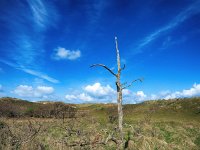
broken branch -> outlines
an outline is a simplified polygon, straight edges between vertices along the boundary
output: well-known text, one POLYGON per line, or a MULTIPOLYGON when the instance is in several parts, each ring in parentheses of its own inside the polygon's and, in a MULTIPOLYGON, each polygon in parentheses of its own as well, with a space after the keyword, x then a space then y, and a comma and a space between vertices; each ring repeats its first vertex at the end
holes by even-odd
MULTIPOLYGON (((128 85, 121 88, 124 89, 129 87, 132 86, 133 83, 137 81, 143 82, 144 79, 143 78, 139 78, 139 79, 134 80, 128 85)), ((125 86, 127 83, 126 81, 125 86)))
POLYGON ((126 65, 124 64, 122 68, 119 70, 121 71, 125 69, 126 65))
POLYGON ((118 76, 110 69, 106 66, 102 64, 94 64, 89 67, 94 67, 99 66, 103 67, 107 70, 113 75, 116 77, 118 76))

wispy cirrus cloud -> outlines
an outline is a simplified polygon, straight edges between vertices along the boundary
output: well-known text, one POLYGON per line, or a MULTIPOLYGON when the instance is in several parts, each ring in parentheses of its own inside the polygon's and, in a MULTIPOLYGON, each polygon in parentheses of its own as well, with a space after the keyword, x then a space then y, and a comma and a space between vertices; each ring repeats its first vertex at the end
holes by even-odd
POLYGON ((44 73, 39 72, 34 70, 41 70, 44 59, 45 52, 44 45, 45 31, 50 27, 55 26, 58 19, 57 11, 53 4, 49 1, 43 0, 27 0, 27 3, 20 2, 16 3, 11 1, 4 2, 5 6, 1 8, 0 22, 4 22, 0 26, 2 28, 6 31, 6 36, 0 36, 3 40, 0 40, 0 47, 1 47, 0 51, 3 55, 4 63, 7 62, 6 64, 14 68, 44 79, 51 82, 56 83, 59 81, 55 80, 44 73), (15 62, 14 66, 9 62, 15 62), (30 70, 26 68, 33 68, 30 70))
POLYGON ((33 16, 33 18, 36 24, 41 27, 45 27, 46 25, 47 20, 48 16, 48 12, 42 1, 38 0, 31 0, 27 1, 31 9, 33 16))
POLYGON ((18 35, 14 35, 13 38, 16 41, 11 41, 13 44, 12 49, 16 50, 11 53, 7 55, 9 59, 10 59, 18 63, 18 64, 30 67, 37 68, 39 63, 40 65, 44 54, 44 50, 42 46, 42 44, 39 39, 36 40, 28 35, 24 34, 20 34, 18 35))
POLYGON ((105 8, 108 6, 109 2, 101 1, 90 1, 86 6, 86 12, 88 16, 89 22, 92 26, 93 25, 97 23, 98 23, 99 19, 100 19, 105 8))
POLYGON ((27 1, 31 10, 33 16, 33 20, 36 24, 39 27, 43 29, 48 27, 49 26, 54 26, 57 21, 58 17, 58 12, 57 14, 55 7, 54 9, 54 5, 49 1, 41 0, 29 0, 27 1))
POLYGON ((162 45, 160 49, 163 50, 173 45, 179 44, 185 42, 187 39, 187 37, 183 36, 178 39, 173 39, 173 38, 169 36, 163 41, 162 45))
POLYGON ((35 59, 40 53, 37 52, 39 46, 40 48, 40 42, 39 37, 36 41, 34 38, 35 35, 36 37, 36 33, 34 32, 30 35, 31 30, 33 29, 33 25, 29 11, 26 6, 22 3, 20 2, 13 6, 11 1, 5 3, 5 7, 2 7, 1 10, 0 21, 5 23, 1 24, 0 23, 0 27, 4 29, 6 31, 6 35, 0 34, 4 36, 0 37, 4 40, 0 40, 1 52, 4 56, 4 59, 8 58, 18 63, 18 64, 29 65, 34 63, 35 59), (14 11, 9 11, 12 10, 14 11))
POLYGON ((135 51, 135 53, 140 53, 142 52, 142 48, 146 46, 158 38, 159 38, 159 36, 166 32, 170 31, 171 30, 179 25, 194 15, 200 13, 200 8, 199 10, 200 5, 200 1, 196 0, 198 1, 196 1, 188 7, 186 8, 181 12, 170 22, 164 26, 155 31, 144 38, 139 44, 136 48, 135 51))
POLYGON ((53 78, 45 74, 44 73, 29 69, 23 68, 19 69, 29 74, 33 75, 37 77, 39 77, 53 83, 59 83, 59 80, 53 78))
POLYGON ((0 59, 0 63, 1 62, 9 66, 18 70, 20 70, 31 75, 38 77, 50 82, 55 83, 59 83, 59 80, 53 78, 47 75, 46 74, 35 70, 29 69, 23 66, 18 65, 8 61, 0 59))

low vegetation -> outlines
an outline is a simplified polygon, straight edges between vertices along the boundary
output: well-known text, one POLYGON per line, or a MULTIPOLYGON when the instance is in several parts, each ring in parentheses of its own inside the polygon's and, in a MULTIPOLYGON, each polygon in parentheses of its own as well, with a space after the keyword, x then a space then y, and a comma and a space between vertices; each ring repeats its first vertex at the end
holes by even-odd
POLYGON ((62 102, 39 102, 35 103, 27 101, 21 100, 14 98, 5 97, 0 99, 0 115, 1 117, 18 118, 27 117, 46 118, 70 118, 74 117, 76 109, 75 105, 66 104, 62 102))
MULTIPOLYGON (((79 105, 66 104, 58 102, 44 102, 34 103, 17 99, 9 98, 0 98, 0 150, 20 149, 25 150, 33 150, 38 149, 42 150, 83 149, 100 149, 115 150, 118 146, 118 141, 120 138, 118 126, 117 108, 117 104, 77 104, 79 105)), ((186 99, 160 100, 158 101, 149 101, 138 104, 132 104, 124 105, 124 121, 123 128, 125 143, 124 149, 137 150, 186 150, 190 149, 195 150, 200 150, 200 98, 188 98, 186 99)))

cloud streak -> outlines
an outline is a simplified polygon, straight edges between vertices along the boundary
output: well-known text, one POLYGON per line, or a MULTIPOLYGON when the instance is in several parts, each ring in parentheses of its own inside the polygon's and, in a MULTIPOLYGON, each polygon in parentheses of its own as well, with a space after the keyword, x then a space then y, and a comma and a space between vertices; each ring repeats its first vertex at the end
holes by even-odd
POLYGON ((43 53, 43 51, 40 44, 41 38, 35 38, 36 36, 40 37, 36 31, 36 29, 33 33, 32 30, 34 30, 34 25, 31 21, 31 15, 27 8, 23 3, 19 2, 20 3, 15 3, 15 5, 11 5, 14 3, 10 2, 11 3, 7 2, 7 7, 3 7, 1 11, 0 21, 5 23, 4 24, 0 24, 0 27, 6 30, 6 35, 3 36, 3 40, 0 41, 1 49, 1 51, 5 57, 3 59, 7 58, 11 59, 19 64, 27 65, 38 64, 34 62, 38 56, 39 55, 43 53), (9 11, 9 10, 13 10, 14 11, 9 11), (30 36, 30 32, 32 32, 31 34, 30 36))
POLYGON ((35 1, 31 0, 29 0, 27 1, 31 9, 34 19, 35 23, 39 26, 41 27, 45 27, 46 26, 46 22, 48 15, 47 9, 45 7, 42 1, 38 0, 33 0, 35 1))
POLYGON ((58 17, 56 9, 53 4, 49 1, 43 0, 27 0, 27 3, 20 2, 16 3, 11 1, 5 2, 6 7, 2 7, 1 12, 0 18, 0 22, 5 22, 2 24, 0 24, 0 27, 6 30, 6 36, 3 37, 4 40, 0 40, 0 45, 1 49, 0 51, 2 54, 4 60, 0 60, 1 62, 10 66, 14 68, 35 76, 42 78, 53 83, 58 83, 59 81, 55 79, 50 77, 44 73, 35 70, 41 70, 44 59, 45 52, 44 45, 45 32, 48 28, 53 26, 57 23, 58 17), (14 64, 10 62, 16 62, 14 64))
POLYGON ((108 6, 109 2, 105 1, 89 1, 89 3, 87 3, 86 8, 86 12, 88 16, 89 20, 89 22, 91 25, 95 25, 96 23, 96 26, 98 22, 101 17, 103 12, 106 8, 108 6))
POLYGON ((59 83, 59 81, 58 80, 51 77, 43 73, 29 69, 23 68, 19 69, 25 72, 34 76, 39 77, 53 83, 59 83))
POLYGON ((200 13, 200 8, 199 10, 200 4, 200 2, 198 1, 195 2, 191 5, 181 12, 170 22, 166 25, 157 30, 144 38, 135 49, 137 51, 134 53, 140 53, 142 52, 142 48, 146 46, 155 40, 161 35, 166 32, 176 27, 185 21, 189 18, 198 13, 200 13))
POLYGON ((9 66, 18 70, 20 70, 31 75, 41 78, 53 83, 59 83, 59 80, 53 78, 41 72, 30 69, 28 69, 23 66, 17 65, 11 62, 0 59, 0 63, 1 62, 9 66))
POLYGON ((55 26, 55 22, 57 22, 58 16, 55 8, 52 6, 55 6, 48 1, 42 0, 44 1, 40 0, 27 0, 29 6, 31 10, 33 16, 33 20, 39 28, 44 29, 48 26, 55 26))

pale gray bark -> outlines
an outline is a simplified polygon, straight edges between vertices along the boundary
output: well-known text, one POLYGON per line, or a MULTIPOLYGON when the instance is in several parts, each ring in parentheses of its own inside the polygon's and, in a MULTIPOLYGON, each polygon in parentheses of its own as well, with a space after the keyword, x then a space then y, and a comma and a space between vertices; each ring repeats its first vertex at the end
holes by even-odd
MULTIPOLYGON (((116 50, 117 58, 117 64, 118 68, 117 79, 116 83, 117 89, 117 95, 118 111, 118 123, 120 134, 122 141, 123 143, 123 117, 122 102, 122 89, 120 81, 121 73, 122 68, 121 70, 120 56, 118 46, 117 37, 115 37, 116 50)), ((125 66, 124 67, 125 69, 125 66)))

